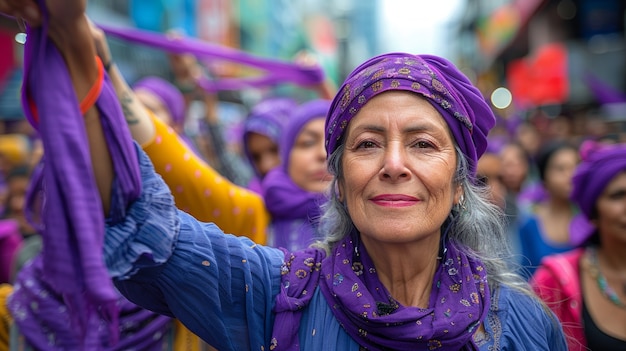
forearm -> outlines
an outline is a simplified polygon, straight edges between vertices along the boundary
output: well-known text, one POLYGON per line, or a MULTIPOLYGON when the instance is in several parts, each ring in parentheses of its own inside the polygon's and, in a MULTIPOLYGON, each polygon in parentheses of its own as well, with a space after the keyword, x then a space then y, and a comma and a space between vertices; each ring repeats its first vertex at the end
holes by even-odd
POLYGON ((123 77, 118 68, 113 64, 109 72, 109 76, 116 92, 122 108, 126 122, 133 138, 138 144, 143 145, 149 142, 154 138, 155 132, 155 127, 146 109, 143 105, 136 97, 134 93, 123 77))
MULTIPOLYGON (((72 20, 51 22, 49 36, 63 57, 71 77, 72 83, 78 100, 82 101, 98 78, 98 69, 96 63, 96 53, 86 17, 79 16, 72 20)), ((98 160, 92 163, 97 185, 102 201, 104 211, 108 214, 113 176, 113 170, 112 163, 100 120, 98 109, 93 105, 84 115, 86 130, 89 143, 91 160, 98 160)))

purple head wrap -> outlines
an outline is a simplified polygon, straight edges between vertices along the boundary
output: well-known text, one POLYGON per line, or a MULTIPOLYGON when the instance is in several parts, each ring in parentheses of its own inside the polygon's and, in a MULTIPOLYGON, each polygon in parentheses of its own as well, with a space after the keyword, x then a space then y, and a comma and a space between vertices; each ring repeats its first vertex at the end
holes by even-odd
MULTIPOLYGON (((250 154, 246 138, 249 133, 255 133, 263 135, 267 137, 279 146, 280 142, 280 137, 290 114, 297 108, 297 104, 294 100, 287 98, 272 98, 262 101, 254 106, 244 124, 243 133, 244 153, 252 165, 254 163, 250 154)), ((253 168, 258 178, 260 175, 258 169, 253 168)))
POLYGON ((495 117, 491 109, 480 92, 461 71, 450 62, 442 58, 429 55, 417 55, 402 53, 389 53, 372 58, 355 69, 346 79, 332 103, 326 122, 326 147, 328 156, 340 145, 348 123, 371 98, 386 91, 407 91, 416 93, 424 97, 444 118, 455 140, 469 163, 471 176, 475 174, 477 161, 487 147, 487 134, 495 124, 495 117))
POLYGON ((320 213, 320 206, 325 199, 323 194, 306 191, 295 184, 289 175, 288 170, 289 155, 298 135, 307 123, 317 118, 323 118, 328 111, 330 101, 324 100, 313 100, 298 107, 285 126, 280 146, 282 165, 270 171, 262 181, 262 194, 267 208, 272 217, 271 230, 272 234, 271 241, 272 246, 285 248, 290 251, 305 248, 320 238, 317 231, 317 223, 320 213))
POLYGON ((163 79, 155 76, 151 76, 142 79, 133 85, 133 90, 138 90, 140 89, 145 90, 155 95, 165 106, 171 115, 173 123, 180 126, 184 121, 185 117, 185 101, 182 94, 174 85, 163 79))
POLYGON ((587 141, 581 145, 582 161, 578 166, 573 177, 573 190, 571 196, 572 201, 578 205, 584 217, 579 216, 572 221, 573 225, 570 226, 571 231, 571 239, 573 244, 577 245, 586 241, 595 230, 594 226, 589 222, 594 218, 596 205, 598 199, 610 181, 619 174, 626 171, 626 144, 609 145, 603 144, 598 144, 592 141, 587 141))
POLYGON ((284 129, 283 135, 280 144, 280 151, 283 169, 287 171, 289 160, 289 156, 293 147, 297 137, 301 132, 304 125, 317 118, 324 118, 328 113, 330 105, 330 101, 326 100, 318 99, 304 103, 295 110, 284 129))

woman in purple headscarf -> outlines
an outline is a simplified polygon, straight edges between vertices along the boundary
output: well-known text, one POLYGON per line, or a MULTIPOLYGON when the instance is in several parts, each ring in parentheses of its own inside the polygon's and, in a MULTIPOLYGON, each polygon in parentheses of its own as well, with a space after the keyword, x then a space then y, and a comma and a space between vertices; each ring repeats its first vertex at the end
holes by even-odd
POLYGON ((329 100, 314 100, 303 104, 294 111, 283 130, 280 145, 280 158, 283 164, 269 171, 262 182, 262 193, 266 207, 271 216, 271 221, 268 233, 268 245, 284 248, 291 252, 308 246, 321 238, 317 227, 320 214, 320 206, 324 199, 324 192, 330 183, 331 177, 327 170, 326 153, 324 146, 324 121, 330 105, 329 100))
POLYGON ((570 227, 571 237, 578 248, 566 253, 547 256, 533 276, 532 284, 536 291, 561 320, 567 336, 570 351, 595 350, 626 350, 626 331, 623 327, 626 320, 626 249, 626 144, 606 145, 591 141, 587 141, 580 147, 583 160, 577 168, 573 180, 574 187, 570 198, 579 206, 582 213, 575 218, 570 227))
MULTIPOLYGON (((129 205, 120 200, 118 189, 124 183, 104 177, 113 167, 104 157, 95 172, 101 191, 103 201, 116 216, 107 223, 103 257, 118 289, 130 300, 160 313, 176 316, 191 330, 220 350, 416 350, 476 350, 503 349, 566 350, 561 328, 530 291, 524 281, 506 269, 502 257, 505 253, 502 224, 496 207, 490 204, 474 184, 475 164, 485 148, 487 133, 494 123, 493 114, 476 88, 451 63, 439 57, 389 53, 365 62, 350 75, 332 104, 326 120, 325 137, 330 170, 335 175, 330 199, 321 218, 320 229, 327 236, 318 247, 292 252, 255 244, 246 238, 226 235, 216 226, 200 222, 176 208, 168 189, 139 148, 135 148, 138 161, 127 163, 128 168, 139 167, 142 181, 141 194, 129 205)), ((24 3, 0 1, 1 10, 23 10, 24 3)), ((106 138, 88 140, 94 150, 107 150, 106 138)), ((99 125, 87 124, 88 131, 98 130, 99 125)))
POLYGON ((243 131, 243 147, 245 155, 251 165, 254 172, 255 176, 248 185, 248 188, 259 193, 261 192, 261 181, 270 170, 280 165, 281 161, 279 151, 280 137, 286 122, 291 114, 297 106, 296 102, 288 98, 280 98, 276 97, 263 100, 253 107, 244 124, 243 131))

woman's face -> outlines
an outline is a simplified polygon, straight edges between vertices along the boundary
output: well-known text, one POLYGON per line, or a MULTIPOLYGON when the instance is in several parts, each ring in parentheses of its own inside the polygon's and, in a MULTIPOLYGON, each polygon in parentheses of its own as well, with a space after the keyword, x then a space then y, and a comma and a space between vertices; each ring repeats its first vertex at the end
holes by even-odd
POLYGON ((278 150, 278 145, 267 136, 253 132, 249 132, 246 137, 247 148, 250 155, 253 166, 262 177, 263 177, 272 169, 280 165, 280 156, 278 150))
POLYGON ((564 148, 555 152, 550 158, 546 167, 544 185, 552 197, 554 197, 565 200, 569 200, 569 197, 572 190, 572 178, 579 160, 578 152, 574 149, 568 148, 564 148))
POLYGON ((600 233, 603 238, 607 238, 618 239, 623 242, 626 242, 626 172, 622 172, 614 178, 606 187, 596 202, 597 216, 594 222, 600 233))
POLYGON ((500 153, 502 165, 501 172, 501 179, 507 190, 517 193, 520 190, 528 174, 529 165, 523 151, 519 146, 511 144, 504 147, 500 153))
POLYGON ((365 242, 405 243, 422 239, 438 233, 442 224, 449 214, 453 204, 458 202, 461 192, 460 186, 453 185, 453 179, 456 167, 456 156, 454 144, 446 123, 440 114, 422 97, 406 92, 393 91, 383 93, 372 98, 349 123, 345 143, 345 152, 342 159, 344 177, 339 186, 340 199, 345 202, 352 220, 365 242))
POLYGON ((326 190, 332 178, 327 170, 326 153, 324 145, 324 127, 325 119, 322 117, 313 120, 304 125, 297 137, 289 156, 288 174, 295 184, 306 191, 313 192, 322 192, 326 190))

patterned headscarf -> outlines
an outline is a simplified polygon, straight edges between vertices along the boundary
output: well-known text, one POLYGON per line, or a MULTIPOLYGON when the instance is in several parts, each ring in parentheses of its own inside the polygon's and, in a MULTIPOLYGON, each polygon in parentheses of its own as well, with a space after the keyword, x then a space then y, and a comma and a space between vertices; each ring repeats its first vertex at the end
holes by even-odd
POLYGON ((572 201, 578 205, 584 217, 578 216, 572 221, 571 230, 571 239, 574 244, 580 244, 586 241, 595 230, 595 228, 590 222, 595 215, 596 202, 610 181, 620 173, 626 171, 626 144, 608 145, 601 144, 591 141, 581 144, 581 153, 582 161, 578 166, 573 177, 573 190, 571 196, 572 201))
POLYGON ((347 78, 333 101, 326 123, 326 142, 327 154, 331 155, 341 143, 348 123, 371 98, 386 91, 407 91, 416 93, 424 97, 444 118, 456 142, 467 159, 471 175, 475 174, 477 161, 487 147, 487 136, 489 131, 495 124, 495 117, 491 109, 480 92, 461 71, 450 62, 442 58, 429 55, 417 55, 402 53, 389 53, 372 58, 359 66, 347 78))
POLYGON ((172 122, 177 125, 181 125, 184 121, 185 117, 185 102, 182 93, 172 84, 161 78, 155 76, 151 76, 142 79, 133 85, 133 90, 145 90, 155 95, 165 106, 169 112, 172 118, 172 122))

